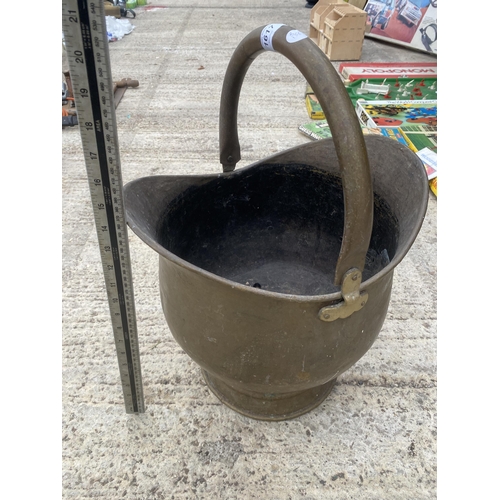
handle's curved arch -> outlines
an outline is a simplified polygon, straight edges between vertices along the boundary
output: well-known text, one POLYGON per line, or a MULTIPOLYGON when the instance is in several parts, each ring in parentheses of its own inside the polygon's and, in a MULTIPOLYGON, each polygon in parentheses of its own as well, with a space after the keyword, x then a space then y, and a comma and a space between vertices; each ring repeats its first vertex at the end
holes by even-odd
POLYGON ((354 267, 363 272, 366 255, 371 237, 373 218, 373 194, 371 174, 364 138, 352 103, 338 74, 327 57, 311 39, 286 25, 269 25, 255 29, 243 39, 234 52, 227 69, 222 90, 219 122, 220 158, 224 172, 231 172, 241 157, 237 126, 237 118, 239 97, 244 78, 248 69, 255 58, 265 50, 264 46, 285 56, 296 66, 311 86, 323 110, 331 131, 340 166, 343 187, 345 216, 342 244, 335 271, 334 283, 340 285, 345 274, 354 267))

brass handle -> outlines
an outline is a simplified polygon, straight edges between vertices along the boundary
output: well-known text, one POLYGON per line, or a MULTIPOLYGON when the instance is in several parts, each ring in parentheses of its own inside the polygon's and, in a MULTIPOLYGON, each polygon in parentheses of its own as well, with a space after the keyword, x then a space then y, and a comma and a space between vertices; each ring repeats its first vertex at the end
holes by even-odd
POLYGON ((233 54, 228 66, 222 88, 219 124, 220 158, 225 173, 233 171, 236 164, 241 158, 237 127, 238 102, 243 81, 247 71, 254 59, 267 49, 276 51, 289 59, 303 75, 312 88, 323 110, 327 121, 330 127, 340 166, 344 196, 344 206, 345 212, 343 238, 334 276, 334 284, 341 285, 346 274, 353 269, 357 269, 362 273, 371 236, 373 220, 373 195, 371 175, 364 138, 352 103, 338 74, 327 57, 310 38, 286 25, 267 25, 254 30, 242 40, 233 54))

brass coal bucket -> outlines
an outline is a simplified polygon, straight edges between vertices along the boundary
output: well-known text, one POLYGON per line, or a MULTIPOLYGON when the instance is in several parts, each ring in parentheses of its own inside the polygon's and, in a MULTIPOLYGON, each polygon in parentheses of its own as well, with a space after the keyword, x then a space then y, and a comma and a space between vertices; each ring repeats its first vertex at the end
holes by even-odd
POLYGON ((425 170, 419 158, 405 146, 382 136, 363 136, 352 104, 338 74, 322 51, 304 34, 285 25, 270 25, 254 30, 239 44, 229 63, 222 90, 220 117, 220 157, 224 173, 208 175, 157 176, 138 178, 124 187, 127 223, 140 238, 158 253, 161 302, 170 331, 185 352, 200 366, 208 386, 223 403, 246 416, 264 420, 281 420, 296 417, 318 406, 330 392, 338 376, 359 360, 370 348, 381 330, 389 304, 394 269, 407 253, 418 234, 426 212, 429 189, 425 170), (301 72, 316 93, 332 132, 333 140, 326 139, 295 147, 234 171, 240 155, 237 127, 237 109, 241 86, 250 63, 265 50, 273 50, 287 57, 301 72))

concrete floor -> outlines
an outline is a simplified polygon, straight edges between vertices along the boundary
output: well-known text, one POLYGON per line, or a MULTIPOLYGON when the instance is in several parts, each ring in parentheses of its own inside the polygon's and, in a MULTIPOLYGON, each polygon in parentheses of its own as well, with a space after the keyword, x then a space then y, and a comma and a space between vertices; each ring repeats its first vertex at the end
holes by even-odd
MULTIPOLYGON (((196 364, 182 351, 168 330, 160 304, 157 255, 129 230, 146 408, 145 415, 126 415, 124 405, 78 126, 62 130, 63 200, 63 497, 155 500, 178 499, 424 499, 436 497, 436 273, 437 201, 431 193, 424 225, 410 252, 396 270, 390 307, 381 334, 367 354, 341 377, 329 397, 314 411, 293 420, 273 423, 252 420, 227 408, 208 390, 196 364)), ((139 80, 140 87, 126 92, 116 112, 124 182, 152 174, 197 174, 221 172, 218 156, 218 118, 220 91, 226 67, 237 44, 254 28, 274 22, 286 23, 308 34, 310 11, 303 0, 198 0, 159 0, 152 5, 167 7, 155 10, 137 9, 133 33, 109 45, 113 80, 130 77, 139 80)), ((241 95, 238 117, 243 167, 270 154, 310 141, 296 130, 299 124, 309 121, 304 103, 305 78, 282 55, 270 53, 260 56, 250 68, 241 95)), ((362 61, 435 61, 434 57, 365 38, 362 61)))

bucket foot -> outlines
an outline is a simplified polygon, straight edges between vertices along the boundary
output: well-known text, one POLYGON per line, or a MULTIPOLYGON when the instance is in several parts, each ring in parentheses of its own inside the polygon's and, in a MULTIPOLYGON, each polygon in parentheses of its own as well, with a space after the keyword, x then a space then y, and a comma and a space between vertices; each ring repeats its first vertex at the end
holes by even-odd
POLYGON ((222 403, 241 414, 254 419, 270 421, 278 421, 290 419, 297 417, 310 411, 318 406, 324 401, 331 391, 336 382, 336 378, 326 384, 303 391, 293 393, 288 397, 284 395, 279 398, 265 397, 254 397, 244 393, 237 391, 219 379, 212 376, 204 370, 201 370, 204 378, 209 388, 222 403))

